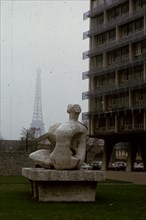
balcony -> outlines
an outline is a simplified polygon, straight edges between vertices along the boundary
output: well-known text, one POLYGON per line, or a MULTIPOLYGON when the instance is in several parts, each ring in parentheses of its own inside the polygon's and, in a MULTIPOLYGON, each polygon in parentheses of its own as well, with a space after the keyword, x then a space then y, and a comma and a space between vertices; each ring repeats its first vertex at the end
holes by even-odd
POLYGON ((132 130, 132 124, 127 124, 125 125, 120 125, 118 130, 121 131, 127 131, 132 130))
POLYGON ((82 79, 88 79, 90 77, 100 76, 117 70, 120 70, 132 67, 143 64, 146 62, 146 53, 145 53, 131 59, 127 58, 127 59, 116 62, 111 63, 111 65, 107 65, 106 67, 100 67, 102 66, 94 68, 89 71, 83 72, 82 75, 82 79))
MULTIPOLYGON (((114 84, 111 88, 111 86, 107 87, 104 86, 100 88, 93 91, 87 91, 82 93, 82 98, 83 100, 91 98, 99 97, 105 95, 110 95, 124 92, 128 92, 131 87, 132 91, 134 89, 139 89, 139 86, 142 90, 142 88, 146 88, 146 81, 141 79, 142 80, 137 79, 137 81, 135 80, 132 81, 132 79, 127 82, 123 84, 117 85, 119 86, 114 86, 114 84)), ((145 102, 144 104, 146 104, 145 102)))
POLYGON ((113 0, 113 1, 102 3, 104 4, 97 5, 97 7, 91 10, 86 12, 86 13, 83 14, 83 19, 85 20, 89 18, 90 17, 92 17, 98 14, 104 10, 104 9, 106 10, 116 6, 116 5, 120 5, 118 4, 123 3, 123 0, 113 0))
POLYGON ((134 124, 134 125, 133 129, 136 130, 143 130, 144 128, 144 123, 140 123, 138 124, 134 124))
MULTIPOLYGON (((119 133, 130 131, 131 132, 139 130, 143 130, 144 126, 145 125, 141 124, 134 125, 134 126, 133 128, 132 124, 125 124, 127 125, 123 125, 119 126, 118 130, 118 134, 119 133)), ((95 133, 102 134, 104 133, 105 134, 115 133, 115 126, 108 126, 106 127, 99 127, 95 129, 95 133)))
POLYGON ((102 33, 116 27, 117 26, 119 26, 131 21, 139 18, 145 15, 146 7, 145 5, 144 7, 138 10, 131 13, 123 14, 125 15, 115 18, 117 19, 112 20, 109 22, 98 26, 96 26, 90 30, 83 33, 83 39, 87 39, 87 38, 92 36, 97 35, 100 33, 102 33))
POLYGON ((108 52, 119 48, 125 46, 130 43, 133 43, 138 41, 143 40, 146 38, 146 31, 142 30, 142 31, 137 32, 124 37, 123 37, 117 41, 116 40, 105 43, 107 44, 100 45, 95 48, 90 50, 83 53, 83 60, 88 58, 91 57, 98 55, 104 52, 108 52))

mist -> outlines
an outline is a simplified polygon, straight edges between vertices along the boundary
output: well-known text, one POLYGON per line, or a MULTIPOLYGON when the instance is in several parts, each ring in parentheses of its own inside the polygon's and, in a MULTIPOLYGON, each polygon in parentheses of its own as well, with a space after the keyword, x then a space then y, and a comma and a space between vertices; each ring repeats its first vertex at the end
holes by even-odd
POLYGON ((83 21, 83 13, 89 10, 89 0, 77 1, 64 1, 60 0, 56 1, 20 1, 2 1, 1 2, 1 75, 0 80, 1 92, 1 134, 3 139, 20 139, 22 128, 29 128, 32 121, 35 97, 36 75, 37 68, 41 69, 42 106, 43 118, 46 132, 53 123, 68 121, 68 114, 66 113, 67 105, 74 103, 80 104, 83 112, 87 111, 87 101, 82 101, 82 92, 88 91, 88 82, 82 80, 82 72, 88 71, 88 61, 82 61, 82 53, 88 49, 88 40, 83 40, 83 32, 89 29, 88 21, 83 21))

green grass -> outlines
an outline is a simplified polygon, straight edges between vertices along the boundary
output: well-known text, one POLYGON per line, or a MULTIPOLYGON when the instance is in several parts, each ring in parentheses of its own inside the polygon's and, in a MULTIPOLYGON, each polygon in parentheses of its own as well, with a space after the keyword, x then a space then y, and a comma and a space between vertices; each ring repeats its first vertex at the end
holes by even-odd
POLYGON ((31 198, 29 185, 27 180, 24 178, 19 176, 11 177, 4 177, 0 176, 0 219, 3 220, 146 220, 146 186, 129 184, 121 182, 106 181, 106 183, 100 183, 97 187, 96 203, 44 203, 38 202, 31 198))

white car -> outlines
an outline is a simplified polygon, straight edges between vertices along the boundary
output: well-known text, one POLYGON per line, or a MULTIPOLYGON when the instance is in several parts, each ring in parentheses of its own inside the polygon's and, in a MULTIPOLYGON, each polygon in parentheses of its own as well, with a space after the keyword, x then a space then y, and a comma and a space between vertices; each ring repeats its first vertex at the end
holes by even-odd
POLYGON ((92 166, 86 163, 84 163, 81 165, 81 169, 92 169, 92 166))

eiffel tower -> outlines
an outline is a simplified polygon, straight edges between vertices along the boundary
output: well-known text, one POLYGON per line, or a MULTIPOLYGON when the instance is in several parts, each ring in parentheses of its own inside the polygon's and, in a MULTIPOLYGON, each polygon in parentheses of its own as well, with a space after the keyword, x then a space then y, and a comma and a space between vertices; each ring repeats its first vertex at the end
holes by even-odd
POLYGON ((32 121, 31 126, 31 128, 35 128, 36 129, 35 134, 35 136, 36 138, 44 134, 45 132, 43 120, 42 110, 41 93, 41 69, 38 68, 37 71, 36 85, 35 96, 34 108, 32 121))

